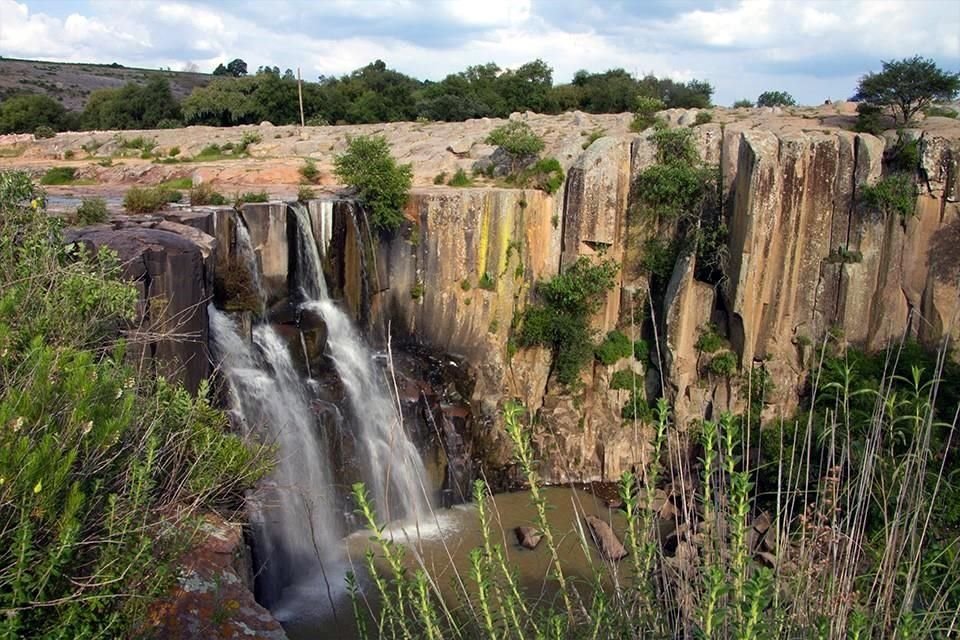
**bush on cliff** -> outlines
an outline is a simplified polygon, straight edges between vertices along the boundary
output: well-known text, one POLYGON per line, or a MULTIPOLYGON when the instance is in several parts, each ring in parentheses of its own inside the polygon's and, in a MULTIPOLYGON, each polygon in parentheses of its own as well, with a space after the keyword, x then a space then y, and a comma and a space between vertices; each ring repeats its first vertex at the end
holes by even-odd
POLYGON ((553 353, 553 368, 558 381, 566 385, 575 384, 583 367, 589 362, 594 352, 594 340, 590 327, 590 317, 599 310, 608 291, 614 286, 619 268, 615 262, 609 260, 594 264, 587 257, 582 257, 560 274, 547 281, 539 282, 536 289, 540 301, 527 307, 522 317, 517 343, 522 347, 543 346, 550 348, 553 353))
POLYGON ((896 213, 904 220, 914 215, 918 193, 916 182, 911 174, 905 173, 895 173, 880 179, 875 185, 865 185, 861 187, 860 198, 863 205, 869 209, 885 215, 896 213))
POLYGON ((204 387, 195 399, 183 389, 134 366, 118 333, 134 315, 137 289, 122 280, 116 256, 105 249, 94 255, 61 239, 61 221, 43 211, 44 198, 24 173, 4 172, 0 174, 0 613, 0 638, 133 638, 147 605, 171 586, 176 558, 192 540, 198 509, 237 509, 244 489, 264 472, 264 458, 227 431, 226 415, 209 404, 204 387))
POLYGON ((373 225, 379 230, 388 232, 396 230, 404 220, 403 209, 407 202, 412 182, 412 166, 408 164, 398 164, 391 154, 389 145, 383 136, 358 136, 350 139, 346 151, 334 159, 335 173, 343 183, 355 189, 360 199, 370 212, 373 225))
POLYGON ((487 144, 494 145, 502 149, 511 158, 511 173, 516 173, 522 164, 528 160, 532 161, 544 149, 545 145, 543 138, 536 134, 527 123, 520 121, 511 121, 492 130, 485 140, 487 144))

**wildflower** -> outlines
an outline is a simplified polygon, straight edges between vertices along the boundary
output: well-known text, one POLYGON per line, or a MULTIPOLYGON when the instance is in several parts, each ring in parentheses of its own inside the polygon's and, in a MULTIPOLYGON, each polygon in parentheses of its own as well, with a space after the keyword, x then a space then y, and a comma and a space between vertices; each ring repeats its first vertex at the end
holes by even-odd
POLYGON ((9 425, 13 433, 18 433, 22 427, 24 423, 24 417, 20 416, 11 421, 9 425))

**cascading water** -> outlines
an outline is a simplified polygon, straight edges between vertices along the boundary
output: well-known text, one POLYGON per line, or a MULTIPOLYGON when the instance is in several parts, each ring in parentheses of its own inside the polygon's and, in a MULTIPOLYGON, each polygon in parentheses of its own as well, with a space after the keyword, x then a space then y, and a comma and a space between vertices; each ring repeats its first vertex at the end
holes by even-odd
POLYGON ((364 461, 367 483, 382 519, 419 518, 425 514, 429 505, 425 495, 426 475, 420 454, 404 429, 398 408, 387 393, 382 374, 377 371, 371 352, 367 349, 348 316, 330 299, 304 303, 322 316, 328 329, 327 348, 345 388, 358 429, 357 435, 365 452, 364 461))
POLYGON ((260 434, 277 447, 277 461, 275 469, 260 491, 253 507, 257 552, 264 575, 260 576, 261 591, 269 605, 279 597, 284 587, 323 571, 323 562, 336 559, 342 534, 335 508, 336 500, 325 443, 317 432, 316 423, 285 344, 272 328, 264 324, 255 328, 253 337, 258 353, 239 334, 236 326, 230 318, 212 306, 208 309, 214 350, 227 377, 234 409, 239 412, 247 429, 260 434))
POLYGON ((295 270, 296 283, 305 299, 311 300, 326 299, 328 295, 318 246, 313 230, 308 210, 301 203, 294 203, 288 206, 292 212, 297 228, 297 248, 295 270))
MULTIPOLYGON (((357 435, 365 454, 363 464, 367 483, 382 518, 388 520, 422 516, 427 510, 425 470, 419 452, 404 428, 399 410, 387 392, 382 375, 375 366, 372 354, 346 314, 328 296, 314 232, 308 212, 302 205, 291 205, 297 225, 298 246, 304 249, 298 256, 297 285, 303 292, 319 291, 321 295, 309 298, 301 307, 320 313, 327 327, 327 349, 347 393, 358 431, 357 435)), ((326 231, 321 227, 321 237, 325 237, 326 231)), ((326 221, 321 208, 321 220, 326 221)))
POLYGON ((237 249, 247 271, 251 276, 259 304, 261 314, 266 306, 266 293, 262 283, 262 277, 258 262, 256 253, 245 222, 239 212, 235 217, 236 239, 237 249))

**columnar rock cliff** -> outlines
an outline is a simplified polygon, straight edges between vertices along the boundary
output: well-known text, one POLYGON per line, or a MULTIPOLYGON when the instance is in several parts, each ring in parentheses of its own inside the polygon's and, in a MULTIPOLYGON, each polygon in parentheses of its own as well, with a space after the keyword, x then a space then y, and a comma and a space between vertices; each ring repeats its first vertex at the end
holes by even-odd
MULTIPOLYGON (((649 395, 664 393, 674 406, 677 425, 743 407, 744 386, 762 369, 776 384, 767 412, 787 415, 797 408, 813 346, 829 333, 873 350, 907 334, 932 347, 960 336, 960 214, 958 172, 960 138, 955 131, 923 133, 919 144, 921 188, 914 217, 877 213, 860 205, 860 191, 885 175, 885 139, 794 119, 785 123, 744 121, 695 127, 700 157, 718 168, 723 217, 728 229, 725 268, 719 282, 700 282, 694 255, 681 255, 660 299, 652 297, 642 260, 644 240, 664 230, 632 212, 636 176, 655 161, 654 147, 645 134, 616 133, 560 155, 568 177, 558 193, 498 188, 416 188, 408 201, 406 227, 390 238, 371 232, 358 205, 348 199, 309 203, 307 208, 331 290, 375 337, 416 343, 453 356, 469 368, 473 382, 466 390, 474 418, 468 435, 475 455, 492 472, 510 469, 498 411, 507 398, 518 398, 536 413, 535 440, 547 479, 610 479, 644 461, 643 428, 619 417, 628 392, 609 389, 612 374, 627 367, 638 373, 649 395), (599 337, 617 327, 633 339, 643 336, 659 355, 650 369, 629 358, 608 367, 596 361, 583 372, 582 385, 571 391, 552 381, 550 355, 545 349, 514 349, 510 336, 538 281, 552 277, 581 256, 611 258, 622 264, 618 282, 592 324, 599 337), (711 322, 726 340, 738 364, 738 376, 711 375, 696 345, 700 332, 711 322)), ((130 275, 142 284, 144 319, 187 318, 193 340, 179 345, 160 341, 146 349, 150 358, 175 360, 191 385, 209 372, 204 353, 204 307, 222 270, 239 263, 237 225, 244 225, 262 274, 266 313, 295 323, 289 304, 291 276, 298 261, 293 218, 287 204, 278 202, 233 210, 181 211, 150 219, 117 219, 110 225, 76 231, 75 238, 120 249, 130 275), (159 299, 166 303, 166 317, 153 312, 159 299)), ((305 357, 322 366, 322 331, 305 357)))

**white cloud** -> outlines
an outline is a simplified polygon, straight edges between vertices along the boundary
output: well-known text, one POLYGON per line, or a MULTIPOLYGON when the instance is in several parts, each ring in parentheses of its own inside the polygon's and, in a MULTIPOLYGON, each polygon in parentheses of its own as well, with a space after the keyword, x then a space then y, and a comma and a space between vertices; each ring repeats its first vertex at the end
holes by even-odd
POLYGON ((290 0, 174 0, 166 2, 90 0, 87 5, 54 5, 67 10, 55 16, 31 9, 31 0, 0 0, 0 55, 180 68, 189 60, 205 70, 234 57, 243 57, 254 70, 258 65, 302 66, 305 77, 346 73, 377 58, 406 73, 435 80, 469 65, 492 61, 509 68, 539 57, 553 66, 555 82, 567 81, 578 68, 599 71, 619 66, 638 74, 650 72, 680 80, 707 78, 716 86, 721 104, 771 88, 783 88, 810 102, 850 95, 859 73, 878 68, 880 60, 916 54, 941 58, 947 68, 960 66, 960 4, 952 0, 741 0, 737 3, 686 10, 670 3, 657 5, 659 18, 649 16, 644 7, 593 0, 539 3, 534 0, 331 0, 309 3, 290 0))

